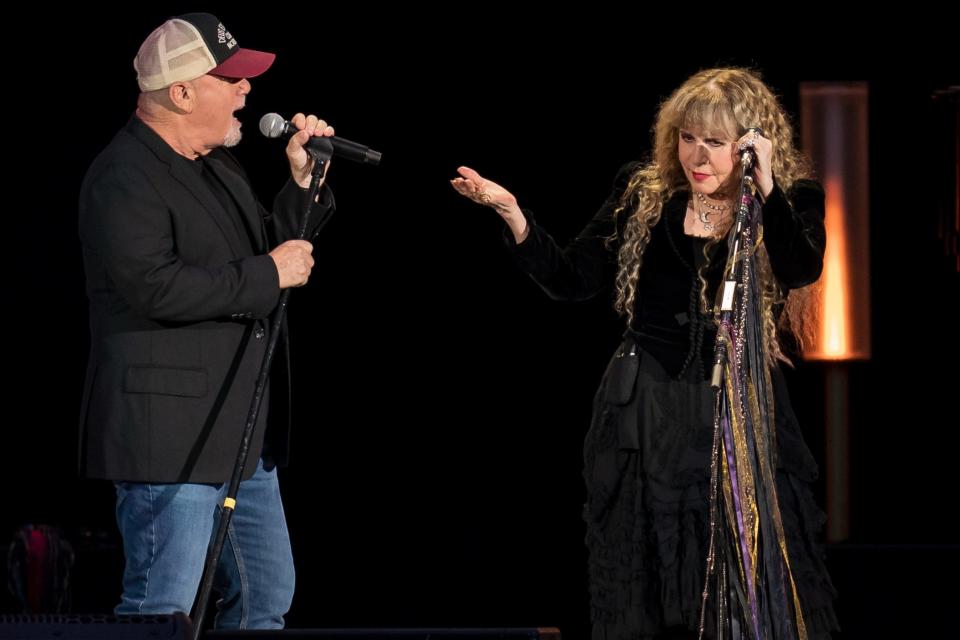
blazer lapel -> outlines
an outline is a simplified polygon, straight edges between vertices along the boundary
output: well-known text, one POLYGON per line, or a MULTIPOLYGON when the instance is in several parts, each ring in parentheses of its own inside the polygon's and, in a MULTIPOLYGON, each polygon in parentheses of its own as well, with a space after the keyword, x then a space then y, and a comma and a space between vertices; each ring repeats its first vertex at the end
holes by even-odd
POLYGON ((264 253, 267 248, 267 241, 264 231, 263 219, 260 214, 256 199, 249 184, 240 175, 233 171, 212 152, 207 158, 207 166, 211 168, 232 196, 243 219, 243 223, 255 253, 264 253))
POLYGON ((187 164, 188 160, 179 155, 158 135, 137 117, 133 115, 126 129, 141 141, 169 166, 171 176, 185 186, 190 193, 199 201, 203 209, 215 222, 236 257, 244 257, 247 253, 237 231, 237 226, 230 220, 229 215, 196 170, 187 164))
POLYGON ((171 166, 171 175, 189 189, 192 194, 198 199, 203 206, 204 211, 211 216, 228 242, 236 257, 241 257, 245 255, 242 242, 238 235, 236 225, 229 219, 229 215, 201 177, 193 168, 186 166, 182 163, 176 163, 171 166))

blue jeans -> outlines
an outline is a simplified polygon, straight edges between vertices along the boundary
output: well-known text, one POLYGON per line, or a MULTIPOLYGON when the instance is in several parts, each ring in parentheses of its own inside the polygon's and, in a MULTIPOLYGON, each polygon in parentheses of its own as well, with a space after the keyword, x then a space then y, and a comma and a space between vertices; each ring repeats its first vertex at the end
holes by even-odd
MULTIPOLYGON (((188 484, 158 484, 118 482, 116 515, 123 542, 126 561, 121 602, 115 609, 116 614, 167 614, 177 611, 190 612, 198 591, 207 551, 228 485, 188 484)), ((237 496, 237 505, 228 529, 228 535, 215 573, 214 588, 220 596, 215 624, 217 628, 281 629, 292 600, 295 578, 291 549, 275 469, 267 472, 259 460, 254 477, 241 483, 237 496)))

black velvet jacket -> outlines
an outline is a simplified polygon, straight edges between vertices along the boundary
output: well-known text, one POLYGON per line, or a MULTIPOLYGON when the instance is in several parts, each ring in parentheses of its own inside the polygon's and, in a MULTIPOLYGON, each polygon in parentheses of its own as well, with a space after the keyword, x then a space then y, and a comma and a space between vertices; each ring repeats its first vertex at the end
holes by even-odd
MULTIPOLYGON (((710 359, 715 330, 699 311, 700 284, 696 273, 706 261, 704 273, 708 283, 708 300, 713 300, 728 255, 725 242, 717 242, 709 249, 709 258, 704 256, 705 239, 685 235, 683 226, 689 191, 680 191, 664 204, 661 218, 651 231, 651 238, 643 257, 631 330, 637 333, 643 347, 657 359, 671 375, 679 376, 693 363, 701 367, 710 359)), ((592 297, 613 285, 617 269, 617 256, 628 216, 622 214, 616 221, 613 215, 630 177, 639 164, 631 162, 620 170, 610 196, 578 236, 563 248, 526 212, 530 229, 526 239, 517 246, 509 232, 504 235, 519 265, 555 300, 580 300, 592 297)), ((819 183, 809 180, 798 180, 786 195, 777 185, 763 203, 763 237, 774 274, 784 291, 813 283, 820 276, 825 245, 824 192, 819 183)))

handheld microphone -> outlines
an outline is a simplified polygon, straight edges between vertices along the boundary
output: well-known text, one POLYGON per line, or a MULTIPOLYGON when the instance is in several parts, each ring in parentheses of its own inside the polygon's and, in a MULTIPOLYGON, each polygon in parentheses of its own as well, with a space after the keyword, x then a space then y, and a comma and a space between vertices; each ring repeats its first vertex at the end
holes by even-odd
MULTIPOLYGON (((357 162, 366 164, 379 165, 381 158, 381 153, 358 143, 334 136, 328 137, 312 136, 305 146, 309 149, 314 148, 319 151, 323 151, 328 144, 333 146, 333 155, 357 162)), ((261 118, 259 128, 262 134, 269 138, 279 138, 288 139, 299 131, 296 126, 276 113, 268 113, 261 118)))

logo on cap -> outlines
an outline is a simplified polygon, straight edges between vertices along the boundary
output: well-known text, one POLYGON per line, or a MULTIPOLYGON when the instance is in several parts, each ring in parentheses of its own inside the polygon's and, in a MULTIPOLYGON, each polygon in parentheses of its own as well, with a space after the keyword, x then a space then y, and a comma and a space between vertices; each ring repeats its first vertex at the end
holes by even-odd
POLYGON ((226 29, 222 23, 219 23, 217 28, 218 40, 219 44, 225 44, 231 49, 237 45, 236 40, 232 36, 226 29))

